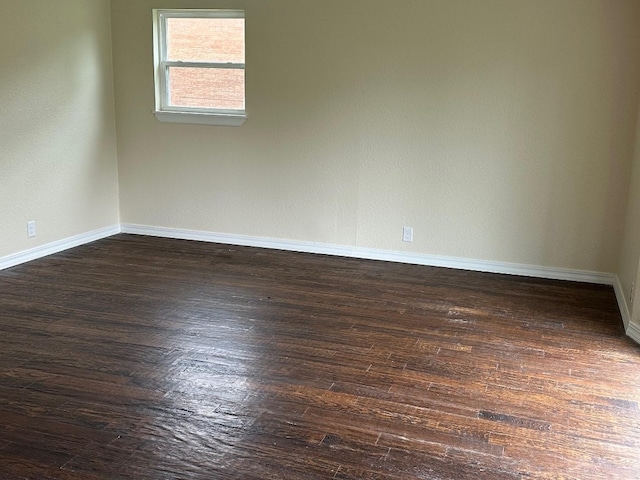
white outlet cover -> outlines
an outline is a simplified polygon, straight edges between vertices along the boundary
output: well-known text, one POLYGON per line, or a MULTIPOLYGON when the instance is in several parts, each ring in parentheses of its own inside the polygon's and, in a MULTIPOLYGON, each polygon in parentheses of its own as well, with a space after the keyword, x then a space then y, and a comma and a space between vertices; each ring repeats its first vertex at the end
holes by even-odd
POLYGON ((28 238, 35 237, 36 235, 36 226, 35 221, 31 221, 27 222, 27 234, 28 238))

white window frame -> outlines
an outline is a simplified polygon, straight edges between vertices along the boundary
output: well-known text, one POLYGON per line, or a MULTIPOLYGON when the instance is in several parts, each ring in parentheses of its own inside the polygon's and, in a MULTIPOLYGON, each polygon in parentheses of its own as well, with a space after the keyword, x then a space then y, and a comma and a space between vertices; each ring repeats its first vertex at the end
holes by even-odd
POLYGON ((228 69, 233 68, 245 70, 245 63, 184 62, 167 60, 167 46, 166 42, 167 18, 245 18, 244 10, 178 9, 153 9, 154 64, 155 102, 154 116, 161 122, 206 124, 212 125, 241 126, 247 119, 246 110, 232 109, 234 110, 207 108, 185 107, 178 107, 169 105, 169 67, 220 68, 228 69))

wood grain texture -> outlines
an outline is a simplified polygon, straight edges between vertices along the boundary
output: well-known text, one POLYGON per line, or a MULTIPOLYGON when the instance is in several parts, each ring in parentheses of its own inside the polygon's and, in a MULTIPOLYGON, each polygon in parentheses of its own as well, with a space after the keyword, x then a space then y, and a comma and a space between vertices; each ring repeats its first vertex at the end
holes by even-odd
POLYGON ((0 478, 15 479, 521 479, 640 479, 640 348, 625 337, 611 287, 164 239, 120 235, 0 272, 0 478))

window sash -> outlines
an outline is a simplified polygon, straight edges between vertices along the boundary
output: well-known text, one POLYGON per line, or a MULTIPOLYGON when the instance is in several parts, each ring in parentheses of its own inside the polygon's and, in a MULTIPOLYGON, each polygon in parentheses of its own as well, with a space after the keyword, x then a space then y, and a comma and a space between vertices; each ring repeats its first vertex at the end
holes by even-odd
POLYGON ((231 69, 245 69, 245 63, 232 63, 198 62, 170 61, 162 61, 160 65, 164 68, 174 67, 195 68, 208 68, 231 69))
POLYGON ((171 106, 169 100, 169 72, 171 67, 212 68, 227 69, 240 69, 245 70, 245 63, 225 62, 227 63, 171 61, 167 60, 168 47, 167 42, 167 20, 171 18, 246 18, 243 10, 206 10, 190 9, 188 10, 154 10, 154 34, 156 41, 154 52, 156 67, 156 111, 178 112, 209 113, 217 115, 246 115, 245 109, 228 109, 178 106, 171 106))

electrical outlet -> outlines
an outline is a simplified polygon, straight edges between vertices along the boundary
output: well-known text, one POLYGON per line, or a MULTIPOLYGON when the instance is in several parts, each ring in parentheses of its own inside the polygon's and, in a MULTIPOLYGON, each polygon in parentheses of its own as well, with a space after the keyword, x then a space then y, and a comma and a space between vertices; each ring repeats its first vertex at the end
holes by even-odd
POLYGON ((403 226, 403 232, 402 241, 405 242, 412 242, 413 240, 413 229, 414 228, 405 226, 404 228, 403 226))
POLYGON ((36 236, 36 225, 35 221, 28 221, 27 224, 27 234, 28 238, 31 238, 36 236))

